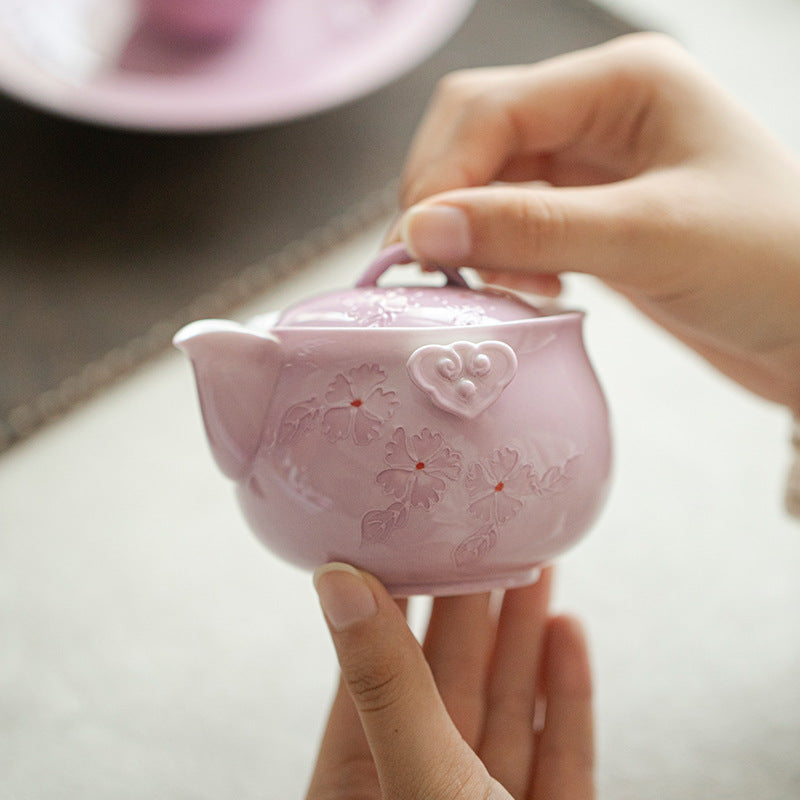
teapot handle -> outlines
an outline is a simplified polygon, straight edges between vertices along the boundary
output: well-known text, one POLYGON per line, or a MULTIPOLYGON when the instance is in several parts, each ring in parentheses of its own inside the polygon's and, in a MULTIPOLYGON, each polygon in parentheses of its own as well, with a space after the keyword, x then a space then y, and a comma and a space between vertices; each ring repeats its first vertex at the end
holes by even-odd
MULTIPOLYGON (((413 263, 415 260, 400 242, 383 249, 368 267, 356 284, 357 288, 376 286, 380 276, 392 266, 413 263)), ((446 277, 448 286, 463 288, 470 288, 467 282, 456 269, 445 267, 437 267, 446 277)))

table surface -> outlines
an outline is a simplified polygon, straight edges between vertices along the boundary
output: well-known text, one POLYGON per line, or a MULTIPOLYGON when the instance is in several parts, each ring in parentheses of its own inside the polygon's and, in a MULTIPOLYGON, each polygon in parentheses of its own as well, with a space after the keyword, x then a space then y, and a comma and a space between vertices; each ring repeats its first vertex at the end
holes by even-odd
MULTIPOLYGON (((308 575, 277 560, 258 545, 240 518, 230 484, 217 474, 205 445, 189 366, 171 352, 0 458, 0 797, 27 800, 157 798, 289 798, 302 796, 335 679, 335 662, 308 575)), ((608 505, 590 535, 559 564, 555 607, 579 614, 589 628, 596 673, 600 787, 603 798, 750 798, 784 800, 800 793, 800 526, 781 511, 782 483, 789 459, 787 414, 738 389, 590 278, 570 277, 565 302, 587 309, 588 348, 609 397, 616 443, 614 484, 608 505)), ((640 19, 651 9, 654 24, 692 32, 688 44, 756 110, 793 82, 784 107, 796 96, 798 52, 783 49, 790 35, 800 36, 800 6, 787 2, 747 3, 707 3, 695 28, 689 3, 658 11, 654 3, 637 3, 640 19), (707 29, 708 7, 737 21, 707 29), (743 40, 757 52, 746 69, 738 62, 743 40), (782 52, 788 60, 778 72, 773 61, 782 52)), ((260 297, 241 316, 282 306, 310 292, 350 283, 377 247, 385 220, 260 297)), ((785 138, 797 137, 789 111, 773 124, 785 138)), ((424 599, 413 607, 417 621, 425 615, 424 599)))

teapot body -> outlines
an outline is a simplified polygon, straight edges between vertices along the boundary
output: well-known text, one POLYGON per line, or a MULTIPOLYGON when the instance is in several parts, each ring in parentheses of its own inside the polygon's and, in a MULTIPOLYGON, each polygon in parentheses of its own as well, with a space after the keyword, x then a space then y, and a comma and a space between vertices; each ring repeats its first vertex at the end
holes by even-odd
POLYGON ((534 580, 539 566, 567 549, 584 535, 601 508, 607 492, 612 461, 607 405, 582 343, 582 313, 566 313, 480 326, 373 329, 274 327, 268 333, 279 342, 283 359, 270 395, 263 398, 261 435, 248 468, 237 477, 239 502, 251 527, 269 550, 297 565, 311 569, 330 560, 344 561, 374 573, 394 595, 453 594, 526 584, 534 580))

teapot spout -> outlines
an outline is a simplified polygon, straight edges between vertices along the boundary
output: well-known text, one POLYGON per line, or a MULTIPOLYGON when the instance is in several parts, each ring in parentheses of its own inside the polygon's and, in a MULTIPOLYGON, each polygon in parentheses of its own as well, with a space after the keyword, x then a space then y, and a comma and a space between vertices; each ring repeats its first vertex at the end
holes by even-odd
POLYGON ((234 480, 240 480, 248 473, 257 451, 273 391, 283 360, 281 342, 270 334, 256 333, 234 322, 219 320, 202 320, 185 326, 174 337, 173 344, 190 358, 195 374, 200 404, 206 432, 213 455, 221 471, 234 480))

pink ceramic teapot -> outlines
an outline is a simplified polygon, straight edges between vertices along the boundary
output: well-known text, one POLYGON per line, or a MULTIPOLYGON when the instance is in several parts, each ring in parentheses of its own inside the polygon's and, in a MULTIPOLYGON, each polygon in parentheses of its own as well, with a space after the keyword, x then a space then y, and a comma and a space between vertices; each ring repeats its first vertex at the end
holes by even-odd
POLYGON ((544 313, 513 293, 495 289, 471 290, 458 272, 447 272, 446 287, 378 287, 377 278, 392 264, 412 261, 400 247, 383 252, 353 289, 333 292, 298 303, 281 313, 257 317, 244 326, 229 321, 203 320, 184 327, 174 341, 192 359, 208 439, 219 468, 237 483, 239 502, 253 530, 274 553, 307 569, 332 560, 348 561, 377 575, 394 595, 463 593, 524 584, 535 580, 539 566, 576 543, 597 515, 607 494, 611 456, 607 403, 582 345, 582 312, 544 313))

